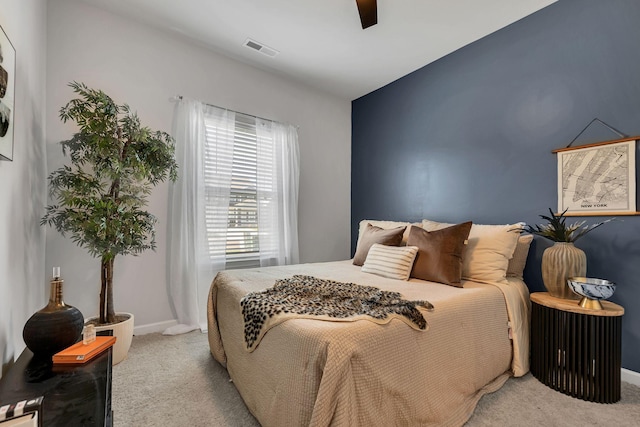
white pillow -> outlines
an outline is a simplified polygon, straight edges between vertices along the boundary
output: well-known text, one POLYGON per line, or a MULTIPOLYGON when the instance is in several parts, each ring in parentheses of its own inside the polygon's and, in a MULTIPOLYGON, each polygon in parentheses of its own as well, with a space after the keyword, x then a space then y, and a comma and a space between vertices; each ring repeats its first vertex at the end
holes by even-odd
POLYGON ((419 248, 415 246, 404 246, 398 247, 388 246, 376 243, 371 246, 361 270, 363 272, 370 273, 389 278, 403 280, 408 280, 414 262, 419 248))
POLYGON ((523 273, 526 263, 529 251, 530 245, 533 240, 533 234, 526 234, 520 236, 511 260, 509 260, 506 277, 515 277, 523 280, 523 273))
POLYGON ((422 223, 415 223, 394 221, 376 220, 362 220, 359 224, 359 230, 358 239, 359 241, 368 223, 386 230, 387 229, 391 229, 403 226, 406 226, 401 245, 406 245, 409 236, 410 226, 422 227, 422 223))
MULTIPOLYGON (((524 223, 500 225, 483 225, 474 223, 469 234, 468 241, 462 256, 462 278, 482 282, 493 282, 505 280, 509 261, 513 255, 524 223)), ((423 228, 429 231, 445 228, 454 224, 442 223, 423 219, 423 228)))

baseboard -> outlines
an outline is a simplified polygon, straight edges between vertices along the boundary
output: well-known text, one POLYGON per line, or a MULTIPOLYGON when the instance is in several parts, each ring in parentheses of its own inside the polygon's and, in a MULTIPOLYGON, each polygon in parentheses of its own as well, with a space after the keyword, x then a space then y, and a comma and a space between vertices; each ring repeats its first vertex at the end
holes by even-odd
POLYGON ((135 326, 134 329, 134 335, 143 335, 151 333, 162 332, 167 328, 177 325, 177 320, 173 320, 160 322, 150 324, 135 326))
POLYGON ((640 373, 623 368, 621 370, 621 380, 637 386, 640 387, 640 373))

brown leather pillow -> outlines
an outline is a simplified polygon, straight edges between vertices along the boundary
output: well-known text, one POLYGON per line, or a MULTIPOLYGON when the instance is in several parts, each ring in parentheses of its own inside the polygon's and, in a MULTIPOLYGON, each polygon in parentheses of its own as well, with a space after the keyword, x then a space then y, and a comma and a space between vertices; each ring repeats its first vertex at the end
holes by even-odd
POLYGON ((430 232, 418 227, 411 227, 407 244, 409 246, 417 246, 419 250, 412 269, 411 277, 445 284, 462 288, 461 280, 462 272, 462 254, 472 225, 471 221, 430 232))
POLYGON ((368 224, 358 241, 355 255, 353 261, 354 265, 362 266, 372 245, 376 243, 389 246, 400 246, 404 232, 407 227, 399 227, 391 229, 384 229, 368 224))

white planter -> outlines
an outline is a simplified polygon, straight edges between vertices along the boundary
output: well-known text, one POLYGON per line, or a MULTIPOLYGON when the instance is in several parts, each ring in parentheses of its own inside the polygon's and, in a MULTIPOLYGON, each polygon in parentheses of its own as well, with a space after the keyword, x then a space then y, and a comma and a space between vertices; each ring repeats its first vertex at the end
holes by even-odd
POLYGON ((126 358, 128 352, 132 341, 134 326, 134 315, 130 313, 116 313, 117 316, 129 316, 127 320, 117 323, 109 325, 96 325, 96 332, 108 330, 112 330, 113 334, 116 338, 116 341, 113 347, 113 351, 112 364, 115 365, 119 363, 126 358))

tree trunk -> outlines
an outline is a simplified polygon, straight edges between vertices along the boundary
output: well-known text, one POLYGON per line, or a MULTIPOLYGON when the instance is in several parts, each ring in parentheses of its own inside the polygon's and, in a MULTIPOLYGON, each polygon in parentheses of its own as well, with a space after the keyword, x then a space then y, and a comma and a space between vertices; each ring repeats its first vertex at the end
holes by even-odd
POLYGON ((108 258, 104 255, 101 260, 101 282, 99 323, 102 324, 111 323, 115 322, 115 312, 113 306, 113 277, 114 257, 108 258))

